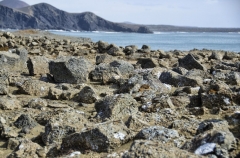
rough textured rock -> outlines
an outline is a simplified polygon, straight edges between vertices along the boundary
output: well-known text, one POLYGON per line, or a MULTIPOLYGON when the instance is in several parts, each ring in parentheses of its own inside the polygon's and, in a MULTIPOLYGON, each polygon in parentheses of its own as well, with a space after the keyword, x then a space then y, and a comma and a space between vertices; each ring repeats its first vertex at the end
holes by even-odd
POLYGON ((12 110, 21 108, 21 105, 20 100, 19 102, 16 98, 6 97, 1 97, 0 100, 0 108, 4 110, 12 110))
POLYGON ((121 50, 119 47, 114 44, 110 44, 112 45, 109 45, 107 53, 110 55, 114 56, 118 56, 120 54, 121 50))
POLYGON ((185 144, 184 148, 188 148, 192 151, 195 151, 196 154, 202 155, 212 153, 216 156, 219 156, 228 157, 228 151, 233 151, 236 147, 236 140, 233 135, 229 130, 228 128, 228 124, 226 121, 216 120, 207 120, 199 124, 197 135, 190 143, 185 144), (204 153, 204 147, 205 149, 207 145, 209 152, 204 153))
POLYGON ((219 81, 213 81, 210 83, 210 87, 207 89, 207 93, 201 93, 201 96, 202 106, 204 106, 211 109, 212 108, 219 108, 225 106, 231 106, 233 104, 232 99, 232 91, 228 85, 223 82, 219 81))
POLYGON ((17 128, 21 128, 22 130, 22 132, 26 133, 30 133, 28 132, 38 124, 28 115, 22 114, 14 123, 14 124, 17 128))
POLYGON ((160 78, 159 78, 161 82, 172 85, 176 87, 189 86, 195 87, 201 85, 202 85, 202 81, 203 81, 201 77, 199 76, 198 76, 195 78, 193 78, 186 76, 181 75, 175 72, 170 70, 171 71, 166 71, 162 73, 161 74, 160 78))
POLYGON ((102 63, 102 64, 97 65, 94 70, 90 73, 90 77, 93 81, 97 81, 102 83, 105 84, 112 83, 116 83, 119 79, 123 77, 118 67, 111 67, 109 66, 111 65, 107 64, 102 63))
POLYGON ((179 135, 177 131, 176 130, 168 129, 164 127, 160 126, 150 126, 150 127, 142 129, 136 136, 135 139, 142 139, 156 141, 161 141, 162 143, 166 143, 170 141, 179 137, 179 135))
POLYGON ((101 55, 96 56, 96 65, 100 64, 101 63, 110 63, 112 60, 112 56, 105 54, 101 55))
POLYGON ((88 81, 88 75, 92 67, 92 66, 89 62, 89 61, 83 58, 60 58, 58 59, 50 62, 49 65, 50 73, 53 75, 55 82, 62 83, 70 83, 74 84, 79 83, 83 83, 88 81))
POLYGON ((206 70, 206 68, 202 65, 194 58, 192 54, 190 54, 186 55, 184 58, 180 59, 179 60, 179 66, 180 66, 189 70, 194 69, 206 70))
POLYGON ((201 156, 196 155, 186 151, 182 150, 178 148, 169 146, 160 142, 155 142, 147 140, 135 140, 131 146, 130 150, 126 153, 125 153, 123 157, 125 158, 142 157, 156 158, 154 157, 162 158, 171 157, 186 158, 184 157, 193 158, 200 158, 201 156))
POLYGON ((143 69, 152 68, 160 66, 159 65, 159 63, 157 59, 149 58, 142 58, 138 59, 138 60, 137 64, 140 64, 143 69))
POLYGON ((75 132, 75 129, 73 127, 66 125, 64 125, 60 122, 55 122, 53 123, 49 122, 49 123, 45 125, 45 131, 42 135, 42 140, 46 145, 54 143, 61 144, 61 139, 65 136, 66 136, 75 132))
POLYGON ((92 87, 86 86, 79 92, 79 98, 78 98, 80 102, 90 104, 94 103, 97 99, 97 95, 95 91, 92 87))
POLYGON ((30 100, 28 104, 28 107, 31 108, 41 109, 45 107, 47 107, 47 101, 46 101, 43 99, 39 98, 35 98, 35 99, 30 100))
POLYGON ((0 66, 3 68, 13 71, 21 71, 26 69, 26 64, 28 52, 25 48, 21 47, 21 48, 16 49, 8 51, 9 52, 4 52, 0 51, 0 66))
POLYGON ((19 88, 20 93, 26 94, 34 96, 39 96, 43 97, 48 96, 49 90, 49 89, 55 85, 48 83, 42 81, 34 80, 29 79, 31 80, 26 80, 20 83, 16 83, 19 88))
POLYGON ((240 92, 239 78, 240 62, 239 54, 230 52, 203 49, 203 50, 194 49, 189 51, 170 51, 152 50, 146 45, 139 49, 133 46, 122 47, 100 41, 95 43, 84 39, 65 36, 58 36, 44 31, 30 30, 22 30, 15 32, 0 32, 0 62, 1 66, 0 75, 0 128, 1 144, 0 153, 1 157, 106 157, 207 157, 216 158, 239 157, 240 149, 239 141, 240 135, 240 92), (47 61, 52 61, 52 71, 50 75, 47 61), (25 70, 27 58, 29 62, 30 74, 25 70), (54 83, 58 79, 65 83, 54 83), (129 151, 129 144, 134 141, 129 151))
POLYGON ((108 118, 114 118, 119 119, 128 117, 133 115, 137 113, 138 109, 138 104, 135 99, 132 98, 131 95, 127 94, 118 94, 120 95, 111 96, 107 96, 101 100, 97 102, 96 101, 95 107, 98 114, 96 115, 99 117, 103 119, 108 118))
POLYGON ((41 56, 37 56, 35 57, 30 57, 27 62, 27 68, 28 66, 29 73, 31 76, 36 75, 46 74, 49 73, 49 64, 48 64, 49 62, 47 58, 41 56))
POLYGON ((0 95, 4 95, 8 94, 9 90, 9 85, 8 76, 5 74, 0 74, 0 95))
POLYGON ((164 108, 172 108, 172 109, 174 108, 174 104, 172 102, 171 98, 167 95, 159 95, 161 96, 157 96, 153 98, 151 102, 147 102, 147 103, 142 105, 141 108, 143 111, 148 112, 155 112, 160 110, 164 108))
POLYGON ((27 157, 25 158, 30 157, 28 158, 33 157, 39 157, 38 151, 43 148, 38 144, 26 139, 26 140, 21 141, 20 145, 19 146, 16 151, 9 156, 10 157, 27 157))
POLYGON ((128 133, 130 132, 124 124, 120 121, 115 122, 115 123, 112 121, 108 122, 107 122, 96 125, 89 130, 84 131, 80 133, 75 133, 71 135, 70 135, 63 139, 62 148, 68 148, 73 147, 81 151, 90 150, 100 152, 106 152, 119 146, 127 142, 128 142, 131 137, 132 136, 128 133))
POLYGON ((132 73, 134 69, 133 65, 123 60, 116 60, 110 63, 111 68, 112 67, 114 67, 118 68, 122 75, 128 75, 132 73))

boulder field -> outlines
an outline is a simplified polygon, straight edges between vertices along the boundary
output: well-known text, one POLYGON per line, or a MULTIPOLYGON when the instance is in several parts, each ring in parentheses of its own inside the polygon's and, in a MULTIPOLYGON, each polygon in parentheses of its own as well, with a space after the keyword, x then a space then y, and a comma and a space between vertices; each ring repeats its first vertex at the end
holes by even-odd
POLYGON ((240 57, 239 53, 218 50, 196 49, 185 51, 176 50, 172 51, 153 50, 145 44, 140 48, 134 45, 123 47, 101 41, 95 43, 88 39, 77 39, 64 36, 57 36, 39 31, 29 31, 15 32, 0 32, 0 155, 4 157, 13 158, 17 157, 21 158, 74 157, 119 157, 128 158, 139 157, 164 158, 168 157, 189 158, 201 157, 216 158, 240 157, 240 71, 240 57))

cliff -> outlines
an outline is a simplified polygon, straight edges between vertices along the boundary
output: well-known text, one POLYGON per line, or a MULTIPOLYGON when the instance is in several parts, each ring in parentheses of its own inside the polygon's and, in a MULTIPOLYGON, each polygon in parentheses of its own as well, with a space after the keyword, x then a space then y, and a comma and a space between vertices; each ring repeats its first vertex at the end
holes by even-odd
POLYGON ((144 26, 134 27, 124 25, 106 20, 90 12, 78 13, 69 13, 58 9, 48 4, 44 3, 40 3, 32 6, 21 8, 17 10, 3 6, 0 6, 0 27, 4 28, 21 29, 57 29, 68 30, 91 31, 106 31, 129 32, 148 33, 152 33, 148 28, 144 26))
POLYGON ((6 6, 10 8, 20 8, 30 6, 28 4, 20 0, 2 0, 4 1, 0 1, 0 5, 6 6))

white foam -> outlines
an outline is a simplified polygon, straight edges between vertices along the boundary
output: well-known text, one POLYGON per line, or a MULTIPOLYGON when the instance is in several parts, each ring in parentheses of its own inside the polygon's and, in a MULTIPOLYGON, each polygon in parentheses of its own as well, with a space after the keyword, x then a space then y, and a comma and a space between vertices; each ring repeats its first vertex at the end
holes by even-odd
POLYGON ((207 143, 201 146, 196 149, 195 154, 200 155, 202 155, 207 154, 213 152, 215 147, 216 147, 216 144, 214 143, 207 143))
POLYGON ((122 140, 124 140, 125 134, 124 134, 120 132, 114 134, 114 138, 122 140))
POLYGON ((152 32, 155 34, 164 34, 161 32, 152 32))

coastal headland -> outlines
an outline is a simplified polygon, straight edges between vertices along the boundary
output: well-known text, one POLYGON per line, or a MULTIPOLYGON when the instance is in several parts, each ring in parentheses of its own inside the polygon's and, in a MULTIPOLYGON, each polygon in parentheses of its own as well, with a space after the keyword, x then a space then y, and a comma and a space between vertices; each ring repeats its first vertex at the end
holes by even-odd
POLYGON ((172 51, 152 50, 149 45, 144 45, 140 48, 134 45, 123 47, 102 41, 93 42, 88 38, 79 38, 55 35, 45 31, 31 30, 23 30, 14 32, 0 32, 0 156, 9 158, 22 157, 103 157, 122 157, 126 158, 135 157, 175 157, 182 158, 189 157, 193 158, 208 157, 240 157, 239 131, 240 127, 240 55, 234 52, 218 50, 194 49, 187 51, 176 50, 172 51))

